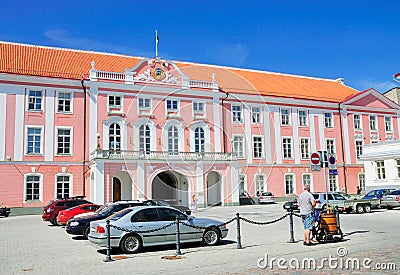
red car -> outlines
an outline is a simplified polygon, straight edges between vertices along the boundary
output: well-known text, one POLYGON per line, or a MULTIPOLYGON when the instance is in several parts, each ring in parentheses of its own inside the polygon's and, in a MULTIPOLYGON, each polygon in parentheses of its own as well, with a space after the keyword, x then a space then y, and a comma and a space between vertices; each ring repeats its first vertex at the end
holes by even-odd
POLYGON ((89 212, 93 212, 97 210, 101 205, 93 204, 83 204, 65 210, 61 210, 58 215, 57 218, 57 223, 60 225, 66 225, 69 219, 73 218, 76 215, 89 212))

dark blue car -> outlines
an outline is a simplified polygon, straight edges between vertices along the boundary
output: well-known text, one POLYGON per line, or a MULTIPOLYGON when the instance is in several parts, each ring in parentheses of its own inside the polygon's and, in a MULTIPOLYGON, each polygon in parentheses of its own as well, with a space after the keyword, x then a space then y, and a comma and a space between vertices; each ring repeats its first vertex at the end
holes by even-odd
POLYGON ((366 195, 361 198, 363 200, 377 199, 381 199, 383 196, 388 194, 395 189, 381 188, 383 189, 378 189, 369 191, 366 195))

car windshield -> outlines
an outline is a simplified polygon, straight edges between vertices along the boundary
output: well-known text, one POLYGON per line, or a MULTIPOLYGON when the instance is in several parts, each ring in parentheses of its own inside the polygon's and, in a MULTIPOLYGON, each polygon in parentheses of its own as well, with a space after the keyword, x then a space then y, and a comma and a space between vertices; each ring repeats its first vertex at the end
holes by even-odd
POLYGON ((99 211, 96 211, 99 215, 104 216, 105 216, 111 212, 112 211, 112 207, 109 205, 107 206, 101 207, 103 208, 99 211))
POLYGON ((400 195, 400 190, 396 190, 394 191, 393 191, 389 194, 392 195, 400 195))
POLYGON ((133 210, 129 208, 125 208, 127 209, 124 209, 116 213, 115 213, 108 218, 108 220, 115 221, 119 219, 132 211, 133 210))
POLYGON ((94 212, 98 214, 100 214, 104 209, 108 207, 107 205, 103 205, 100 207, 95 211, 94 212))
POLYGON ((158 202, 157 200, 157 205, 162 206, 170 206, 170 204, 169 203, 165 201, 159 200, 158 202))

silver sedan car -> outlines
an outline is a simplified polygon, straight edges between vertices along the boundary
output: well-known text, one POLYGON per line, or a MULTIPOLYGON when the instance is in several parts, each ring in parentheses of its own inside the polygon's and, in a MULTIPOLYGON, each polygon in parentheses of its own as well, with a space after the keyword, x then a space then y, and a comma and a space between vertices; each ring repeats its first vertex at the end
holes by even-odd
POLYGON ((191 217, 182 212, 171 207, 154 206, 135 207, 127 208, 118 212, 104 220, 94 221, 90 223, 90 233, 88 236, 89 241, 101 247, 106 247, 107 243, 107 236, 106 219, 110 220, 110 241, 111 247, 119 247, 124 253, 137 253, 142 247, 159 245, 172 244, 176 243, 176 217, 182 222, 179 224, 180 234, 180 242, 183 243, 203 241, 207 245, 216 245, 221 239, 226 237, 228 233, 228 229, 224 226, 222 222, 210 219, 191 217))
POLYGON ((383 196, 381 200, 381 207, 386 208, 389 210, 396 207, 400 207, 400 190, 395 190, 388 194, 383 196))

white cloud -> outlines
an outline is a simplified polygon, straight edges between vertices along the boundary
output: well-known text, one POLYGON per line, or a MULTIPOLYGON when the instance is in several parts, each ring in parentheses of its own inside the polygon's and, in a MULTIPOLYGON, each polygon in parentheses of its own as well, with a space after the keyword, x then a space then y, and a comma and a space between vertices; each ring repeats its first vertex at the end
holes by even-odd
POLYGON ((363 80, 365 81, 360 81, 360 90, 366 90, 370 88, 372 88, 382 93, 383 93, 395 87, 400 86, 398 85, 392 81, 385 81, 381 82, 372 80, 363 80))
POLYGON ((222 64, 230 65, 235 66, 239 66, 244 63, 249 54, 249 50, 248 50, 246 45, 239 43, 232 43, 230 44, 216 44, 218 45, 212 44, 207 50, 206 55, 216 62, 222 64))

